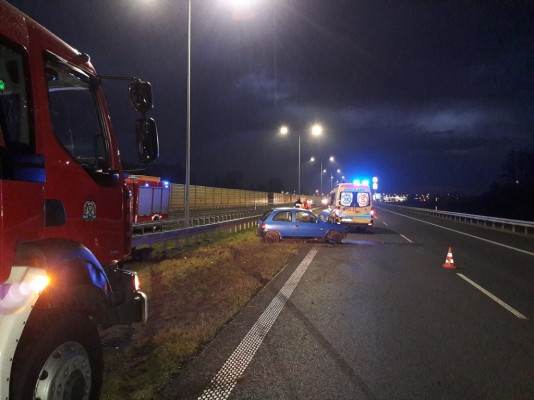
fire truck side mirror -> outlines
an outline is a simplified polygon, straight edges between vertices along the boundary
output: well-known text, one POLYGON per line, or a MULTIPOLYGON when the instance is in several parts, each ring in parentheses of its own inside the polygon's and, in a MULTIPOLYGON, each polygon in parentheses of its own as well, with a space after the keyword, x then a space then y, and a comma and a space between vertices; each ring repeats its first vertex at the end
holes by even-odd
POLYGON ((159 155, 159 143, 156 123, 153 118, 141 118, 136 121, 136 134, 139 160, 147 163, 157 159, 159 155))
POLYGON ((149 82, 139 79, 135 79, 129 82, 129 95, 130 101, 134 109, 139 112, 144 114, 152 109, 153 105, 152 86, 149 82))

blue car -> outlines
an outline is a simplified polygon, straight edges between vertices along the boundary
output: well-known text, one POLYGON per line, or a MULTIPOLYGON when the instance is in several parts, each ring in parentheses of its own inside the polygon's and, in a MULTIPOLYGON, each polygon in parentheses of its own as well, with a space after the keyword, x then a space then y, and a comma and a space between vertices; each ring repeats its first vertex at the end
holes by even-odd
POLYGON ((277 242, 285 238, 295 238, 318 239, 333 243, 341 243, 346 234, 346 227, 339 224, 329 222, 323 215, 317 216, 312 212, 308 210, 299 208, 275 208, 265 213, 260 219, 258 223, 258 234, 268 242, 277 242))

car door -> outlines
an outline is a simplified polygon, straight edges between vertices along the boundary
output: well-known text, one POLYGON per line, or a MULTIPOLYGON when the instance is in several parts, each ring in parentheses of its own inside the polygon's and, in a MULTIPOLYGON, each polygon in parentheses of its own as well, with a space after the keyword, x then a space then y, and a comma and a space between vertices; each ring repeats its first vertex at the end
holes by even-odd
POLYGON ((278 231, 282 237, 291 237, 295 236, 295 229, 294 224, 292 219, 292 215, 291 211, 284 210, 286 211, 279 211, 274 214, 272 218, 272 230, 278 231))
POLYGON ((320 228, 317 223, 317 219, 311 212, 302 210, 303 211, 294 211, 294 224, 297 237, 315 237, 320 236, 320 228))

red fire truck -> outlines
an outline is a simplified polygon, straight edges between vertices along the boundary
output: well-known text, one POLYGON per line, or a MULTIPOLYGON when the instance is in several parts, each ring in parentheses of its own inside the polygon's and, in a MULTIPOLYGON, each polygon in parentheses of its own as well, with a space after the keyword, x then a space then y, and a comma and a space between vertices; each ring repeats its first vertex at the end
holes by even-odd
POLYGON ((163 219, 167 219, 169 215, 170 183, 158 177, 147 176, 143 175, 130 175, 126 180, 133 194, 133 208, 132 219, 134 224, 158 221, 163 219))
POLYGON ((131 247, 131 195, 122 173, 118 149, 101 83, 106 79, 120 79, 128 83, 130 102, 141 115, 136 124, 137 147, 141 159, 147 162, 156 158, 158 153, 157 129, 154 120, 146 116, 152 107, 151 84, 136 78, 98 75, 86 55, 70 46, 5 1, 0 0, 0 210, 0 366, 0 399, 98 399, 102 375, 102 355, 97 327, 144 321, 147 316, 147 302, 135 274, 124 268, 123 262, 131 247))

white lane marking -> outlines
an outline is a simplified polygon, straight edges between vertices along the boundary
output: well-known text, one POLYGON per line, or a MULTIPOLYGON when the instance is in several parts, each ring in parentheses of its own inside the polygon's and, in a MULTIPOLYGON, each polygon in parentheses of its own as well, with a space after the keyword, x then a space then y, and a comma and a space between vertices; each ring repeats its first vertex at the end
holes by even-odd
POLYGON ((387 227, 389 225, 384 221, 382 221, 383 225, 387 227))
POLYGON ((402 234, 399 234, 400 236, 410 243, 414 243, 413 241, 406 236, 402 234))
POLYGON ((397 215, 430 225, 443 229, 457 233, 462 235, 480 240, 489 243, 506 248, 512 250, 525 254, 532 256, 534 256, 534 252, 529 251, 511 246, 498 242, 471 234, 457 230, 423 220, 389 210, 384 210, 397 215))
POLYGON ((313 247, 307 254, 271 302, 264 311, 217 373, 211 380, 210 384, 198 398, 198 400, 216 400, 227 399, 236 385, 238 380, 243 374, 285 305, 288 300, 317 253, 317 249, 313 247))
POLYGON ((526 316, 494 295, 490 292, 479 285, 475 282, 468 278, 464 275, 460 273, 456 273, 458 276, 473 286, 493 300, 518 318, 526 320, 527 318, 526 316))

